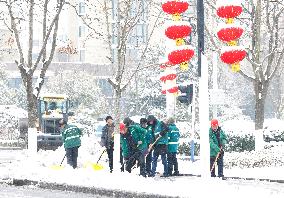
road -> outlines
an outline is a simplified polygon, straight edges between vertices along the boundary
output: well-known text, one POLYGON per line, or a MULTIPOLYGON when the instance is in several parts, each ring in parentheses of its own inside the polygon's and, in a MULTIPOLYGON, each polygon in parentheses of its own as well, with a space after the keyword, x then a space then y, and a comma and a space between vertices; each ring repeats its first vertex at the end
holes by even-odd
POLYGON ((84 198, 106 198, 108 197, 101 196, 97 196, 92 194, 78 193, 66 191, 53 190, 41 189, 34 186, 10 186, 5 184, 1 185, 0 183, 0 197, 3 198, 79 198, 77 197, 84 198))

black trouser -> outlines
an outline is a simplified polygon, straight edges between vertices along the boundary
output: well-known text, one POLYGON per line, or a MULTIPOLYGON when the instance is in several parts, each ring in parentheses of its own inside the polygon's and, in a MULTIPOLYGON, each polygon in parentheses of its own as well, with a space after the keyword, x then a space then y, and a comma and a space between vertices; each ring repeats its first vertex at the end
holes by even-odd
POLYGON ((126 165, 125 169, 130 173, 131 173, 132 168, 136 163, 137 160, 138 162, 139 167, 140 165, 140 175, 145 176, 146 176, 145 163, 145 159, 144 155, 141 151, 137 151, 134 153, 130 156, 131 157, 124 159, 128 161, 126 161, 126 165))
POLYGON ((77 164, 78 152, 78 148, 80 147, 74 147, 72 148, 67 148, 65 149, 66 151, 67 164, 68 164, 74 168, 74 169, 77 168, 77 164))
MULTIPOLYGON (((218 177, 223 177, 223 155, 220 155, 217 161, 218 169, 218 177)), ((216 157, 210 157, 210 172, 211 170, 212 169, 211 176, 212 177, 216 177, 215 172, 215 166, 214 164, 216 157), (213 170, 212 168, 213 167, 213 170)))
POLYGON ((113 170, 113 152, 114 150, 112 145, 111 147, 107 148, 107 153, 109 162, 109 166, 111 173, 113 170))
POLYGON ((152 149, 148 154, 146 158, 146 171, 149 175, 151 173, 151 169, 152 157, 152 149))
MULTIPOLYGON (((109 161, 109 164, 110 172, 114 171, 113 170, 113 158, 114 144, 112 143, 110 147, 106 148, 107 150, 108 157, 109 161)), ((122 166, 121 167, 121 171, 124 171, 123 160, 122 151, 120 148, 120 162, 122 166)))
POLYGON ((171 176, 173 169, 176 175, 179 171, 178 172, 178 167, 177 156, 176 158, 177 153, 176 152, 174 153, 170 153, 169 151, 168 156, 168 174, 170 174, 171 176), (174 170, 173 168, 174 166, 174 170))

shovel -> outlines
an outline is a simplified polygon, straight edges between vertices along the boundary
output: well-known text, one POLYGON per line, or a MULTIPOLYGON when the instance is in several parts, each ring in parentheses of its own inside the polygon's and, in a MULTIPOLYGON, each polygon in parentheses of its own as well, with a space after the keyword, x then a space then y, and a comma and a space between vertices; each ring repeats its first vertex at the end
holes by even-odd
POLYGON ((222 152, 218 152, 218 153, 211 168, 210 171, 211 174, 214 168, 221 153, 222 152))
POLYGON ((66 154, 65 154, 60 164, 61 165, 52 165, 50 168, 54 170, 61 170, 65 167, 63 166, 62 165, 62 164, 66 156, 66 154))
POLYGON ((146 158, 148 154, 149 154, 153 147, 158 141, 162 136, 160 136, 151 144, 150 144, 148 149, 145 154, 145 156, 146 158))
POLYGON ((96 163, 87 162, 85 166, 85 169, 88 165, 92 167, 92 169, 96 171, 97 170, 102 170, 104 167, 102 165, 98 164, 102 156, 106 151, 106 149, 104 149, 96 163))

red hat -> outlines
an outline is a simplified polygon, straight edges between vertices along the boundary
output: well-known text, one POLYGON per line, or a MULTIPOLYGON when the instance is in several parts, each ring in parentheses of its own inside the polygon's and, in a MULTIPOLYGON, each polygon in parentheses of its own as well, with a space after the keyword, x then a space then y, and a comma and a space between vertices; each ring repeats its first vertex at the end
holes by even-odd
POLYGON ((211 127, 215 126, 215 127, 219 125, 218 120, 216 119, 212 119, 211 122, 211 127))
POLYGON ((119 128, 120 128, 120 132, 124 131, 125 129, 125 124, 124 123, 120 123, 119 128))

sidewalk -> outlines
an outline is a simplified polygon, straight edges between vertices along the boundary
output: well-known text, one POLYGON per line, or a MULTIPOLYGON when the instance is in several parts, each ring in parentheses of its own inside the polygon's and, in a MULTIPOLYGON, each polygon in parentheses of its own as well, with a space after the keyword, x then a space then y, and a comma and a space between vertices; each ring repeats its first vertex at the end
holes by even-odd
MULTIPOLYGON (((277 198, 284 197, 284 184, 255 181, 227 180, 221 180, 218 178, 210 178, 204 179, 199 177, 191 176, 172 177, 164 178, 159 177, 151 178, 144 178, 137 175, 139 169, 134 169, 133 173, 109 173, 107 168, 99 171, 95 171, 89 167, 85 168, 81 167, 75 170, 71 168, 67 167, 62 170, 53 170, 48 167, 41 166, 37 162, 27 158, 24 162, 22 159, 19 163, 9 167, 0 167, 0 177, 2 181, 14 185, 34 185, 41 188, 64 190, 79 192, 93 193, 113 197, 163 197, 167 198, 174 197, 203 197, 209 195, 217 189, 222 189, 222 193, 217 197, 227 197, 230 193, 230 198, 243 196, 246 197, 251 194, 258 198, 265 197, 273 197, 277 198)), ((180 161, 181 173, 199 174, 198 161, 193 163, 186 161, 180 161)), ((249 172, 251 172, 250 178, 254 174, 252 170, 226 170, 226 176, 236 176, 245 175, 249 172)), ((159 162, 158 171, 162 170, 161 164, 159 162)), ((269 173, 268 167, 262 174, 269 173)), ((278 178, 282 177, 284 173, 280 173, 278 178)), ((283 170, 283 167, 278 170, 283 170)))
MULTIPOLYGON (((269 182, 254 180, 238 180, 234 179, 222 180, 218 178, 202 178, 194 176, 186 176, 162 178, 158 176, 153 178, 144 178, 138 175, 139 171, 136 167, 131 174, 125 172, 109 173, 105 155, 100 162, 104 167, 104 170, 95 171, 90 167, 84 168, 83 163, 88 159, 97 159, 99 156, 90 156, 91 152, 83 153, 83 150, 78 160, 79 169, 74 170, 69 167, 59 170, 52 170, 49 165, 60 163, 65 153, 63 149, 56 151, 40 151, 34 157, 29 156, 25 150, 19 152, 15 152, 13 157, 11 152, 9 156, 15 158, 14 162, 8 165, 0 166, 0 181, 15 185, 34 185, 42 188, 94 193, 116 197, 204 197, 210 195, 218 189, 222 189, 222 193, 218 194, 218 198, 227 196, 239 198, 240 196, 247 197, 251 194, 255 197, 262 198, 273 197, 277 198, 284 197, 284 184, 273 182, 269 182)), ((273 167, 259 169, 255 168, 251 169, 224 169, 224 175, 230 177, 239 177, 280 180, 284 180, 284 167, 273 168, 273 167)), ((179 167, 180 173, 198 175, 200 175, 200 160, 193 162, 179 159, 179 167)), ((158 162, 157 172, 162 172, 163 168, 161 162, 158 162)))

